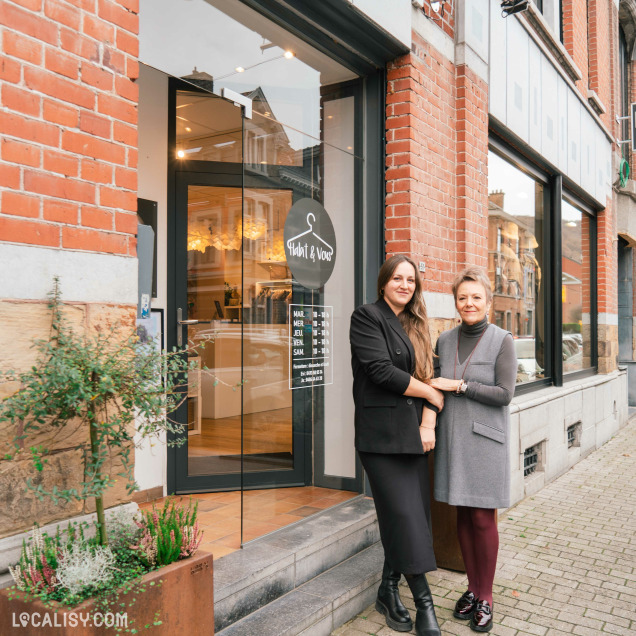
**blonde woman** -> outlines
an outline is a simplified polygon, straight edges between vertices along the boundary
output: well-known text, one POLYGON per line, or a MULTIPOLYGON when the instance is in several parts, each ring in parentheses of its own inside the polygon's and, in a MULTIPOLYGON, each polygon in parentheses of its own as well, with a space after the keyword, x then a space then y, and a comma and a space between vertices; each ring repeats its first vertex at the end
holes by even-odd
POLYGON ((461 620, 469 620, 472 631, 487 632, 493 627, 493 584, 498 552, 497 509, 509 507, 509 419, 508 406, 514 394, 517 365, 512 335, 487 321, 492 298, 492 291, 487 273, 479 267, 469 267, 456 276, 452 289, 457 311, 462 321, 459 326, 440 335, 436 349, 440 377, 431 381, 432 386, 447 392, 446 405, 439 418, 435 456, 435 478, 434 495, 436 499, 457 506, 457 532, 468 579, 468 588, 456 604, 453 615, 461 620))

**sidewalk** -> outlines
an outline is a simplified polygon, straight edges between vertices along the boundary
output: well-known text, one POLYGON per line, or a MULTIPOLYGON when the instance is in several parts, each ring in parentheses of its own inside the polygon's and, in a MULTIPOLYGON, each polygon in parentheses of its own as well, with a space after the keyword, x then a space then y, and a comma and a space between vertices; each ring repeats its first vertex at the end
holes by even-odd
MULTIPOLYGON (((623 636, 636 632, 636 418, 632 419, 614 438, 536 494, 513 507, 499 520, 500 550, 494 592, 495 624, 490 634, 503 636, 548 635, 553 636, 615 634, 623 636)), ((428 575, 443 635, 475 635, 465 623, 452 617, 453 604, 465 589, 465 575, 443 570, 428 575)), ((371 606, 356 618, 333 632, 333 636, 391 635, 399 633, 388 628, 382 616, 371 606)), ((412 596, 402 578, 401 596, 414 617, 412 596)))

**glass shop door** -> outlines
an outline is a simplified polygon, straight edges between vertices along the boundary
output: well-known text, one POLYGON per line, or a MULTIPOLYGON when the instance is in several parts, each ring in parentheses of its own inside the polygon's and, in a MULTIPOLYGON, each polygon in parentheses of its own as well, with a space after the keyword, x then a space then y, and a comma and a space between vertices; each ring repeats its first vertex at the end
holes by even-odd
MULTIPOLYGON (((191 354, 197 369, 189 374, 187 400, 177 414, 178 421, 188 427, 187 443, 175 450, 176 492, 197 492, 305 484, 306 425, 311 432, 311 404, 295 400, 289 385, 289 341, 288 310, 293 294, 291 276, 280 253, 285 217, 295 197, 293 187, 284 187, 266 165, 266 154, 259 160, 257 172, 246 170, 243 138, 246 130, 245 110, 231 102, 211 94, 176 90, 176 165, 174 187, 174 326, 177 344, 189 342, 195 347, 191 354)), ((254 134, 254 126, 250 121, 249 130, 254 134)))

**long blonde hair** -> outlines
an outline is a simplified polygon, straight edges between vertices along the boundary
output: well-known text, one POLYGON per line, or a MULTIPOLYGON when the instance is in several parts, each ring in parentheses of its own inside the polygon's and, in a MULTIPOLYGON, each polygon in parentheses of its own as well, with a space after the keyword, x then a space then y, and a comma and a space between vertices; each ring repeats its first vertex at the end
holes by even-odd
POLYGON ((407 256, 398 254, 387 259, 380 269, 377 284, 378 298, 383 296, 384 288, 392 277, 396 269, 401 263, 406 262, 413 266, 415 281, 415 290, 411 299, 400 314, 399 319, 414 348, 416 365, 414 376, 421 381, 425 381, 433 377, 434 373, 433 362, 433 354, 426 307, 423 297, 422 283, 414 261, 407 256))

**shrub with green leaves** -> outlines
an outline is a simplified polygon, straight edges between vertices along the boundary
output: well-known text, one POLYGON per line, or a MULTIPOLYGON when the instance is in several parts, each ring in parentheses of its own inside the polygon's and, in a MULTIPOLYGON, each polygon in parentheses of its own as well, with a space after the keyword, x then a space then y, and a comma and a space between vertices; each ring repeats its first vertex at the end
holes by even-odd
POLYGON ((187 508, 177 505, 174 499, 168 497, 160 511, 153 505, 152 510, 142 511, 142 519, 136 523, 142 532, 138 545, 132 547, 137 550, 139 559, 149 566, 162 566, 193 555, 198 548, 202 538, 202 532, 199 528, 197 518, 198 502, 193 505, 190 499, 187 508))
POLYGON ((45 471, 50 450, 43 445, 28 446, 28 439, 46 432, 52 438, 63 432, 86 430, 86 435, 76 447, 84 452, 84 477, 76 488, 44 490, 41 480, 28 479, 27 486, 40 498, 49 497, 55 502, 95 498, 100 544, 108 545, 102 493, 115 482, 109 473, 107 462, 118 460, 122 467, 121 477, 126 480, 129 493, 137 489, 134 477, 134 447, 145 439, 167 433, 172 434, 169 444, 179 445, 186 441, 185 428, 168 417, 187 397, 187 373, 195 368, 195 363, 186 357, 192 348, 162 352, 151 345, 142 343, 134 332, 122 337, 121 330, 76 333, 63 316, 58 279, 48 304, 52 314, 51 334, 48 339, 37 340, 34 345, 39 355, 38 363, 26 372, 9 371, 2 374, 5 381, 19 382, 20 389, 0 403, 0 423, 10 422, 14 427, 13 451, 4 457, 11 460, 22 454, 29 454, 36 472, 45 471))

